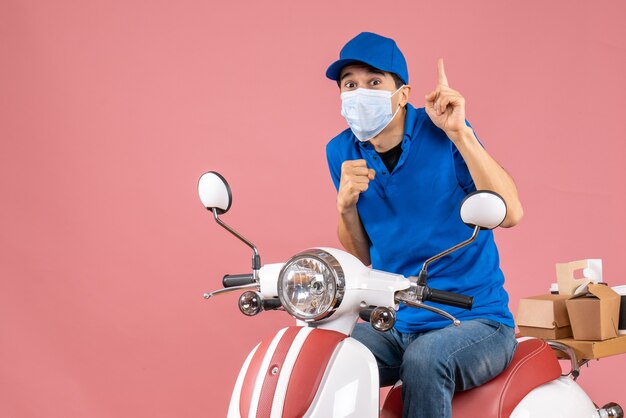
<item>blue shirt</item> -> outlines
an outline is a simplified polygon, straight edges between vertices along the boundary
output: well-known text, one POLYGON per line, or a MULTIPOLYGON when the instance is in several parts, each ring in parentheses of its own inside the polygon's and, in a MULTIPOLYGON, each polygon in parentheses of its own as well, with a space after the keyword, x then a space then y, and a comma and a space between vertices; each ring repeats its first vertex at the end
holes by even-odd
MULTIPOLYGON (((375 179, 369 183, 369 188, 358 197, 357 209, 370 243, 370 255, 373 268, 407 276, 417 276, 425 260, 469 238, 473 231, 460 220, 459 210, 461 202, 466 195, 476 189, 466 164, 456 147, 443 131, 433 124, 423 108, 415 108, 407 103, 404 136, 401 143, 402 153, 396 166, 390 174, 370 142, 359 142, 350 129, 346 129, 327 144, 327 158, 332 179, 338 191, 342 164, 346 160, 365 159, 368 166, 376 171, 375 179)), ((503 287, 504 277, 499 265, 499 257, 492 231, 481 231, 473 243, 434 262, 429 267, 428 285, 433 288, 474 296, 474 304, 472 310, 434 304, 460 319, 484 318, 493 319, 513 328, 514 322, 508 307, 508 296, 503 287)), ((450 321, 427 310, 401 306, 397 314, 396 328, 401 332, 418 332, 446 327, 450 321)))

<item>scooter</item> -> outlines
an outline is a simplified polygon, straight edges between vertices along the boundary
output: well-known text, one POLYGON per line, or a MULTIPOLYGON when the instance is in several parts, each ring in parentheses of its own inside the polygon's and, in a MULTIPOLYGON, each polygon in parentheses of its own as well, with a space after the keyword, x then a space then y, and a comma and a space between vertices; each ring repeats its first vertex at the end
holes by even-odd
MULTIPOLYGON (((265 310, 284 310, 296 319, 296 325, 282 329, 259 343, 246 358, 236 381, 228 409, 228 418, 335 418, 402 417, 401 381, 393 386, 380 409, 378 368, 375 358, 365 346, 349 336, 360 316, 378 331, 385 332, 394 326, 399 304, 432 311, 459 325, 460 321, 445 311, 425 302, 429 302, 470 309, 474 301, 472 297, 431 288, 428 284, 428 267, 439 259, 472 243, 482 229, 492 229, 500 225, 506 216, 506 206, 501 196, 489 191, 478 191, 467 196, 460 206, 460 217, 473 231, 468 239, 427 260, 416 278, 369 269, 348 252, 330 248, 312 248, 296 254, 285 262, 262 265, 258 250, 249 240, 222 221, 219 217, 230 209, 232 201, 231 189, 226 180, 215 171, 201 175, 198 185, 199 196, 205 208, 211 211, 216 222, 252 249, 252 273, 223 276, 223 289, 203 294, 206 299, 232 292, 242 292, 237 303, 243 315, 254 316, 265 310)), ((480 387, 455 394, 453 401, 454 417, 569 418, 624 418, 622 407, 612 402, 599 409, 575 381, 585 360, 579 360, 572 349, 558 342, 522 337, 511 362, 502 374, 480 387), (571 360, 572 370, 563 374, 556 354, 571 360)))

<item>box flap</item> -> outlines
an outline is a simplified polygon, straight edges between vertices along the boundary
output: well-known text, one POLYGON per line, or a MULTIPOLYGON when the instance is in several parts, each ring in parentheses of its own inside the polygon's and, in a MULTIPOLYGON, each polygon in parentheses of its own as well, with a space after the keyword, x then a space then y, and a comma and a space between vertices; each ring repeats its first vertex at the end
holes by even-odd
POLYGON ((554 321, 557 327, 562 327, 569 326, 570 322, 567 310, 565 306, 565 300, 567 299, 563 299, 561 302, 564 306, 561 308, 554 307, 554 321))
POLYGON ((589 292, 601 300, 608 300, 620 298, 619 294, 612 289, 608 286, 599 284, 589 284, 588 287, 589 292))
POLYGON ((587 285, 587 291, 571 296, 570 299, 574 299, 586 297, 591 298, 596 298, 602 300, 610 300, 619 298, 619 294, 612 289, 608 286, 603 284, 595 284, 591 283, 587 285))

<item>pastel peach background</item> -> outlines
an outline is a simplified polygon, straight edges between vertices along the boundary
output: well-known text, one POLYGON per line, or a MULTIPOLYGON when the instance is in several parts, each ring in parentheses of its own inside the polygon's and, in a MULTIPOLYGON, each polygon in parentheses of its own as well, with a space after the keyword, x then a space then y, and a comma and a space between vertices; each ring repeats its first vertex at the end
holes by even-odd
MULTIPOLYGON (((343 127, 336 85, 324 78, 325 69, 348 39, 365 29, 394 37, 407 55, 416 106, 436 83, 436 59, 443 55, 451 86, 466 95, 468 117, 488 151, 516 178, 526 215, 519 227, 496 232, 513 311, 521 297, 545 292, 555 277, 555 263, 586 258, 603 258, 607 282, 626 285, 626 224, 624 220, 626 51, 625 3, 621 1, 430 2, 258 1, 146 1, 130 0, 54 1, 2 0, 0 8, 0 417, 222 417, 237 373, 248 351, 265 335, 292 322, 284 313, 268 313, 249 319, 239 314, 234 295, 205 302, 201 293, 219 287, 222 274, 248 271, 249 250, 214 224, 197 199, 196 182, 202 171, 217 170, 229 179, 234 195, 233 209, 223 218, 257 243, 264 262, 277 262, 308 246, 337 246, 334 191, 326 168, 324 146, 343 127)), ((584 369, 579 381, 597 403, 616 401, 626 404, 626 356, 603 359, 584 369)))

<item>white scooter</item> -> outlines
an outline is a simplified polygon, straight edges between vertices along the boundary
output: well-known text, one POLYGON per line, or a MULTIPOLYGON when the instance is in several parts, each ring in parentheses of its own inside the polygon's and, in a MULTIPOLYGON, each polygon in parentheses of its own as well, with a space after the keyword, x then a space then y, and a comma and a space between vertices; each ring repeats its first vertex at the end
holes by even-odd
MULTIPOLYGON (((429 301, 470 309, 473 301, 471 297, 429 288, 427 284, 427 269, 432 262, 471 243, 481 230, 496 228, 506 217, 506 207, 502 198, 493 192, 481 191, 468 195, 460 207, 461 220, 473 228, 473 234, 465 241, 427 260, 418 277, 408 277, 370 269, 347 252, 330 248, 313 248, 297 254, 284 263, 262 265, 257 247, 218 218, 231 207, 231 190, 225 179, 215 171, 201 175, 198 186, 200 198, 204 206, 211 211, 216 222, 253 249, 252 274, 223 276, 224 289, 205 294, 205 298, 236 291, 243 291, 239 299, 239 309, 246 315, 252 316, 269 309, 285 310, 297 320, 297 326, 281 329, 258 344, 247 357, 238 376, 228 410, 228 418, 335 418, 402 417, 401 381, 390 391, 381 409, 379 405, 379 380, 376 360, 368 349, 350 336, 359 317, 369 321, 381 333, 394 327, 396 311, 400 303, 434 312, 447 318, 457 325, 461 322, 441 309, 425 304, 429 301)), ((574 351, 564 345, 539 339, 520 339, 512 362, 501 375, 480 387, 455 394, 453 401, 454 417, 569 418, 623 418, 622 408, 614 402, 598 409, 575 381, 583 362, 577 359, 574 351), (572 371, 564 376, 554 351, 558 350, 572 361, 572 371)))

